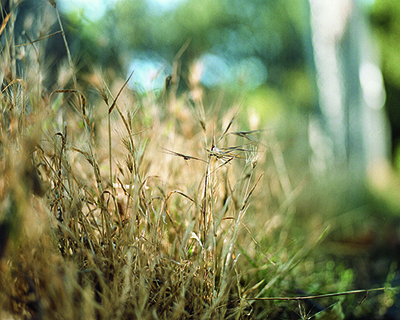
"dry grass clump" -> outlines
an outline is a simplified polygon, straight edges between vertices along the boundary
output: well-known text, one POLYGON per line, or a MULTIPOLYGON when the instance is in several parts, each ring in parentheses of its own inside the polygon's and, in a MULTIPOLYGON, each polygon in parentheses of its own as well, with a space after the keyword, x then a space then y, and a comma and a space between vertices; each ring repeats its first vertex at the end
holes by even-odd
MULTIPOLYGON (((46 91, 42 84, 47 64, 42 55, 46 39, 19 47, 20 40, 13 33, 13 11, 9 20, 3 23, 1 60, 0 167, 0 319, 186 319, 261 318, 281 312, 281 308, 268 301, 252 301, 257 297, 293 293, 297 282, 293 269, 310 251, 321 235, 321 231, 306 242, 293 242, 289 234, 294 213, 294 200, 299 191, 290 185, 279 145, 271 132, 241 130, 236 107, 222 116, 210 109, 219 109, 219 104, 206 108, 198 94, 177 96, 174 85, 160 98, 150 93, 140 97, 126 88, 126 83, 115 80, 110 89, 98 71, 89 76, 87 85, 97 90, 99 100, 89 101, 80 89, 69 53, 67 67, 74 72, 60 72, 59 84, 66 85, 46 91), (18 50, 24 50, 23 60, 18 58, 18 50)), ((201 92, 196 79, 191 79, 192 92, 201 92)), ((39 29, 36 39, 47 31, 39 29)), ((174 73, 172 84, 179 80, 174 73)))

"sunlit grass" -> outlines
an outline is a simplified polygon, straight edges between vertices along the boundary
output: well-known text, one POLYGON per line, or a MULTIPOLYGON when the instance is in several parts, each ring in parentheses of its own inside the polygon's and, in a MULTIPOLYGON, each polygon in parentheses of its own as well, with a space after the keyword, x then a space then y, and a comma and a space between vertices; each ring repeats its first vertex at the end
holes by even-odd
POLYGON ((12 19, 4 22, 1 57, 2 74, 0 152, 0 318, 71 319, 256 319, 288 317, 297 310, 305 316, 303 303, 295 304, 251 299, 269 296, 296 296, 300 289, 347 291, 353 280, 351 272, 331 261, 326 272, 320 270, 321 261, 315 260, 311 254, 329 231, 329 223, 316 223, 311 234, 293 235, 297 199, 302 193, 305 182, 293 186, 286 166, 281 145, 273 130, 245 130, 240 102, 223 112, 217 102, 208 106, 203 105, 202 92, 194 71, 189 80, 190 93, 176 95, 178 54, 170 87, 158 97, 154 92, 138 95, 125 86, 128 80, 114 79, 108 84, 98 69, 85 77, 85 86, 97 92, 97 97, 90 102, 68 52, 68 61, 59 72, 58 87, 44 89, 42 82, 46 74, 46 62, 39 59, 45 40, 19 47, 14 44, 12 19), (19 61, 13 52, 23 48, 25 57, 19 61))

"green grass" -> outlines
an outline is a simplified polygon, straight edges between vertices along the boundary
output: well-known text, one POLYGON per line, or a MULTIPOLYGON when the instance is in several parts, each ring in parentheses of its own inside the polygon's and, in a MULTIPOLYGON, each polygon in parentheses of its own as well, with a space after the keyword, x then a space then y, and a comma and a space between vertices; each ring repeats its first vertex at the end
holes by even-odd
MULTIPOLYGON (((0 200, 0 319, 224 319, 307 318, 304 301, 276 301, 252 300, 261 297, 298 296, 296 289, 310 290, 314 293, 337 292, 352 289, 353 275, 345 266, 313 253, 329 231, 330 224, 314 218, 311 211, 305 220, 313 224, 306 229, 297 225, 296 205, 305 187, 304 182, 293 186, 282 148, 274 130, 243 130, 245 120, 239 102, 223 112, 219 103, 205 106, 200 94, 191 100, 188 93, 177 96, 174 83, 166 94, 157 97, 152 92, 139 95, 126 88, 126 81, 117 78, 106 81, 94 65, 92 74, 78 77, 66 43, 68 60, 50 92, 46 90, 39 79, 45 80, 47 62, 42 55, 46 39, 16 48, 12 15, 2 32, 1 69, 0 200), (89 90, 98 92, 89 102, 89 90)), ((202 92, 195 76, 189 81, 191 92, 202 92)), ((339 319, 344 314, 335 306, 339 319)), ((49 30, 38 28, 43 36, 49 30)), ((327 306, 339 300, 328 300, 327 306)), ((328 314, 333 307, 319 314, 328 314)))

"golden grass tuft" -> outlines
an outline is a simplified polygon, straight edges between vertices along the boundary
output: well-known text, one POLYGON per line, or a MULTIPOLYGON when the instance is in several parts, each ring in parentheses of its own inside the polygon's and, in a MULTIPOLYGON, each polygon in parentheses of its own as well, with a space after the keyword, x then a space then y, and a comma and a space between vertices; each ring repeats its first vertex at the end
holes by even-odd
MULTIPOLYGON (((88 86, 98 92, 98 100, 88 101, 85 92, 81 91, 67 43, 68 58, 66 64, 62 62, 56 87, 46 90, 42 84, 46 73, 47 63, 41 59, 46 39, 16 48, 12 14, 2 27, 0 118, 0 319, 242 319, 259 318, 280 314, 281 307, 270 301, 256 301, 251 298, 295 292, 296 278, 293 270, 309 253, 320 240, 323 229, 309 241, 293 241, 289 234, 295 209, 294 202, 301 189, 292 187, 278 142, 271 131, 246 131, 241 128, 238 108, 232 108, 221 115, 209 111, 220 106, 204 106, 201 94, 177 96, 173 89, 161 100, 150 93, 141 97, 126 88, 127 81, 117 79, 112 83, 106 83, 98 69, 91 75, 84 75, 88 86), (24 48, 24 60, 17 60, 17 48, 24 48)), ((193 92, 201 92, 197 78, 193 74, 191 85, 193 92)), ((64 36, 60 19, 61 32, 52 36, 64 36)), ((59 17, 54 3, 54 16, 59 17)))

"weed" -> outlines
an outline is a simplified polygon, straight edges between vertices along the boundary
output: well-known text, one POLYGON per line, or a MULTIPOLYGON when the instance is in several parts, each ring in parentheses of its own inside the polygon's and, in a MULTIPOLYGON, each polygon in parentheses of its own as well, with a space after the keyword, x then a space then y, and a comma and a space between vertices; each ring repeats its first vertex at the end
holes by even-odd
MULTIPOLYGON (((259 130, 245 131, 240 126, 238 107, 229 110, 220 118, 203 105, 198 79, 192 75, 189 85, 193 94, 176 95, 180 51, 173 64, 175 72, 167 81, 168 93, 161 99, 150 93, 139 98, 126 88, 129 79, 106 83, 99 70, 87 76, 87 86, 98 91, 98 100, 89 101, 77 75, 55 1, 49 1, 61 31, 44 36, 48 30, 39 30, 36 38, 26 43, 13 34, 15 10, 4 19, 1 29, 0 160, 0 318, 68 319, 258 319, 279 314, 283 307, 277 302, 258 298, 292 292, 301 281, 296 278, 296 268, 306 261, 325 233, 323 228, 309 241, 291 238, 290 230, 295 212, 295 201, 301 192, 301 187, 292 187, 281 148, 273 132, 259 130), (42 83, 48 65, 41 53, 49 36, 62 36, 67 54, 67 72, 60 72, 58 81, 63 87, 45 88, 42 83), (18 59, 17 50, 24 49, 24 59, 18 59)), ((306 313, 299 304, 302 316, 306 313)))

